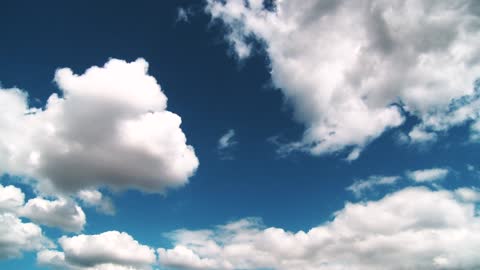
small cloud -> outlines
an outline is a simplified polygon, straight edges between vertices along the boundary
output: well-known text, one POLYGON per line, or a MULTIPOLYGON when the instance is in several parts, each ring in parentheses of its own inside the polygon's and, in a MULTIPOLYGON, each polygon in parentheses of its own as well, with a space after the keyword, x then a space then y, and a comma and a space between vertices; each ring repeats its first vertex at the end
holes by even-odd
POLYGON ((218 139, 217 149, 219 152, 221 159, 233 159, 233 155, 232 157, 231 152, 232 147, 239 143, 234 139, 235 135, 235 131, 233 129, 229 129, 225 134, 221 136, 219 140, 218 139))
POLYGON ((362 151, 362 148, 358 147, 357 147, 353 149, 348 155, 345 159, 346 161, 351 162, 359 158, 360 155, 362 151))
POLYGON ((114 215, 116 211, 114 206, 110 198, 106 196, 105 196, 100 192, 97 190, 82 190, 77 193, 77 197, 82 201, 85 206, 91 207, 95 207, 98 212, 108 215, 114 215))
POLYGON ((190 8, 186 8, 180 7, 177 10, 176 23, 183 22, 188 23, 190 19, 189 19, 192 14, 192 12, 190 8))
POLYGON ((347 190, 352 192, 356 197, 360 197, 364 192, 368 190, 372 190, 375 186, 384 185, 392 185, 396 183, 400 178, 399 176, 383 176, 375 175, 369 177, 365 180, 356 180, 351 186, 347 187, 347 190))
POLYGON ((431 168, 433 169, 428 169, 412 171, 407 172, 407 177, 416 182, 430 182, 444 179, 448 174, 449 170, 442 168, 431 168))

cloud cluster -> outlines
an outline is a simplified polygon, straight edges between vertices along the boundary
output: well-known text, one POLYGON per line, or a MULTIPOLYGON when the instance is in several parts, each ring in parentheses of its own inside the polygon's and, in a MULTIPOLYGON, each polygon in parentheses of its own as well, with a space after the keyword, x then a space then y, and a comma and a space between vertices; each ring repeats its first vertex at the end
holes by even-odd
POLYGON ((182 269, 265 269, 291 270, 302 269, 308 270, 335 269, 373 270, 378 269, 396 270, 405 269, 479 269, 480 261, 476 251, 480 248, 480 219, 475 212, 475 205, 480 197, 470 196, 474 190, 465 188, 458 192, 452 191, 434 191, 421 187, 403 189, 387 196, 380 200, 361 203, 347 203, 343 209, 335 213, 333 220, 313 228, 306 232, 290 232, 280 228, 265 228, 257 219, 246 219, 220 226, 213 230, 205 230, 195 231, 181 230, 173 232, 171 236, 175 244, 172 249, 158 249, 160 263, 167 267, 182 269))
POLYGON ((27 218, 36 224, 31 225, 38 228, 37 224, 59 228, 67 232, 80 232, 86 223, 86 217, 81 207, 74 202, 73 199, 61 197, 51 201, 41 197, 32 198, 25 203, 25 195, 22 190, 12 185, 6 186, 0 185, 0 214, 8 214, 18 218, 18 217, 27 218))
POLYGON ((37 262, 41 265, 55 269, 89 270, 126 269, 132 270, 151 269, 151 265, 156 262, 156 256, 154 250, 146 246, 139 243, 128 234, 115 231, 110 231, 95 235, 80 235, 72 237, 60 237, 59 243, 63 251, 51 250, 43 250, 37 254, 37 262))
MULTIPOLYGON (((222 23, 227 30, 226 36, 239 58, 247 58, 258 43, 263 47, 270 61, 271 74, 274 85, 281 89, 285 97, 293 106, 296 118, 307 127, 302 140, 284 146, 281 151, 302 150, 318 155, 346 150, 351 151, 348 160, 356 159, 364 147, 387 130, 402 125, 407 113, 417 117, 420 122, 408 135, 412 142, 432 140, 453 126, 471 122, 479 118, 479 91, 474 89, 474 81, 480 77, 480 49, 476 44, 480 37, 480 18, 475 0, 447 1, 425 0, 414 1, 386 0, 336 1, 310 0, 302 1, 301 5, 292 0, 275 1, 273 6, 265 4, 263 0, 208 0, 205 10, 213 19, 222 23)), ((477 130, 478 122, 471 130, 477 130)))
POLYGON ((25 194, 18 188, 14 186, 4 186, 0 184, 0 259, 12 258, 21 256, 23 251, 29 251, 38 250, 46 247, 50 247, 52 244, 44 235, 41 228, 36 224, 28 222, 23 222, 18 215, 22 212, 22 208, 24 205, 25 194))
POLYGON ((23 251, 29 251, 38 250, 52 245, 50 241, 44 236, 42 230, 38 225, 28 222, 24 222, 12 213, 0 213, 0 259, 5 259, 9 258, 20 257, 23 251))
POLYGON ((44 108, 31 108, 28 104, 27 93, 17 89, 0 89, 0 168, 0 172, 28 177, 38 180, 41 191, 74 193, 86 189, 94 189, 98 187, 109 187, 113 189, 134 188, 149 192, 163 192, 166 188, 183 186, 194 173, 199 163, 192 147, 186 144, 186 138, 180 127, 181 117, 166 110, 167 99, 156 80, 147 74, 148 64, 143 58, 129 63, 122 60, 111 59, 102 67, 92 67, 86 70, 84 74, 78 75, 68 68, 58 69, 55 75, 55 81, 61 91, 61 95, 52 94, 44 108))

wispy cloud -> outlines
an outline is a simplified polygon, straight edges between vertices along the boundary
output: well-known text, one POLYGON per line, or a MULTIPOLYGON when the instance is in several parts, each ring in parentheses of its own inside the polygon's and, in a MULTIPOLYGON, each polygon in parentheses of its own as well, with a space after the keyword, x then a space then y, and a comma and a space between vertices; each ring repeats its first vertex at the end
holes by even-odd
POLYGON ((381 185, 392 185, 396 183, 400 178, 399 176, 387 176, 373 175, 375 176, 371 176, 366 179, 362 180, 356 180, 353 184, 346 188, 350 191, 357 197, 359 197, 366 191, 371 190, 375 187, 381 185))
POLYGON ((233 147, 238 143, 235 139, 235 130, 231 129, 230 129, 223 135, 222 135, 218 141, 217 148, 218 151, 221 159, 233 159, 233 156, 231 152, 233 147))

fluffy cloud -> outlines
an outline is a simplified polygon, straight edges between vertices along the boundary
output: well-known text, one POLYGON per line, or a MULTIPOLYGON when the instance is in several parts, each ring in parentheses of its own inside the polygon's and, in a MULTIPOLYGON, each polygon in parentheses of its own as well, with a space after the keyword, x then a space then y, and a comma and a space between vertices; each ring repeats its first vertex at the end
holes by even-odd
POLYGON ((447 1, 425 0, 414 1, 388 0, 334 1, 307 0, 298 5, 298 1, 288 0, 275 1, 274 6, 266 7, 262 0, 207 0, 206 12, 226 27, 228 39, 239 58, 248 57, 256 44, 261 44, 269 58, 273 83, 278 87, 293 106, 296 118, 307 127, 302 140, 282 147, 282 151, 303 150, 319 155, 344 150, 352 151, 348 159, 355 159, 367 144, 388 129, 401 125, 404 121, 404 111, 417 117, 421 122, 409 133, 411 141, 423 141, 435 139, 437 134, 447 131, 451 127, 479 118, 479 93, 474 88, 474 82, 480 75, 480 49, 476 44, 480 37, 480 18, 475 8, 476 0, 447 1))
POLYGON ((29 199, 21 211, 21 215, 30 219, 34 222, 40 224, 52 227, 57 227, 70 232, 78 232, 82 230, 86 222, 86 217, 82 209, 74 202, 68 199, 61 198, 53 201, 40 198, 29 199))
POLYGON ((0 184, 0 213, 5 212, 17 212, 24 203, 25 198, 25 194, 20 189, 16 187, 11 185, 7 186, 4 186, 0 184))
POLYGON ((59 190, 65 192, 74 192, 84 189, 106 186, 114 189, 125 188, 135 188, 149 192, 163 192, 165 188, 183 186, 198 167, 198 160, 192 147, 186 144, 186 137, 180 128, 181 118, 177 115, 166 110, 167 99, 155 79, 147 74, 148 64, 143 58, 130 63, 112 58, 102 67, 91 67, 82 75, 74 74, 72 70, 65 67, 56 71, 55 80, 61 91, 61 95, 52 94, 44 108, 28 108, 27 93, 17 89, 0 90, 0 172, 27 176, 39 180, 42 190, 59 190))
POLYGON ((312 269, 348 269, 363 270, 386 269, 390 270, 411 269, 479 269, 480 261, 476 251, 480 248, 480 219, 475 213, 475 203, 461 199, 457 192, 443 191, 434 191, 421 187, 405 189, 386 196, 382 200, 358 203, 347 203, 343 209, 335 213, 333 220, 304 232, 291 232, 278 228, 265 228, 256 219, 246 219, 220 226, 213 230, 192 231, 184 230, 175 231, 171 235, 175 245, 172 249, 158 249, 159 259, 164 266, 186 269, 277 269, 281 270, 312 269))
POLYGON ((407 172, 407 176, 411 179, 417 182, 427 182, 439 180, 443 179, 447 176, 449 171, 447 169, 439 168, 434 168, 430 169, 418 170, 415 171, 407 172))
POLYGON ((391 185, 397 182, 400 178, 399 176, 378 176, 374 175, 376 176, 370 176, 368 179, 364 180, 358 180, 354 181, 354 183, 348 187, 347 186, 347 190, 351 191, 354 195, 358 197, 362 195, 365 191, 370 190, 377 186, 382 185, 391 185))
POLYGON ((37 255, 37 262, 42 265, 57 269, 88 270, 92 270, 127 269, 131 270, 138 269, 151 269, 151 265, 155 263, 156 257, 154 250, 146 246, 139 243, 128 234, 115 231, 110 231, 96 235, 80 235, 72 237, 63 237, 58 239, 63 251, 49 250, 40 251, 37 255))
POLYGON ((32 223, 25 223, 13 214, 11 213, 0 213, 0 259, 12 258, 21 256, 21 251, 27 251, 38 250, 47 247, 49 247, 53 244, 44 236, 40 227, 32 223))

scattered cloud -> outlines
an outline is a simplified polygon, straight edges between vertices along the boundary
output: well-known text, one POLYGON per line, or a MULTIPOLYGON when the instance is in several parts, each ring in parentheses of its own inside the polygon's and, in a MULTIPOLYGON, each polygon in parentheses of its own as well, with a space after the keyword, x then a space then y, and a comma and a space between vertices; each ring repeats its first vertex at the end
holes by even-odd
POLYGON ((399 176, 383 176, 373 175, 375 176, 371 176, 364 180, 358 180, 354 181, 354 183, 348 187, 347 186, 347 190, 351 191, 355 196, 359 197, 366 191, 372 190, 374 188, 381 185, 392 185, 396 183, 400 178, 399 176))
POLYGON ((281 270, 312 269, 354 269, 361 270, 384 269, 389 270, 412 269, 476 269, 480 267, 480 260, 476 252, 480 247, 480 219, 475 213, 475 204, 459 198, 458 192, 436 191, 421 187, 402 189, 379 200, 359 203, 347 203, 343 209, 335 213, 333 220, 306 231, 292 232, 280 228, 264 227, 257 219, 246 219, 220 226, 212 230, 202 230, 198 231, 180 230, 170 234, 175 247, 158 250, 159 260, 163 266, 181 269, 276 269, 281 270))
MULTIPOLYGON (((306 0, 300 6, 293 0, 276 1, 273 8, 265 8, 262 0, 208 0, 204 11, 226 27, 226 37, 239 59, 251 56, 256 43, 262 45, 270 61, 271 74, 274 85, 279 88, 294 108, 295 118, 307 127, 301 140, 283 146, 283 152, 299 150, 318 155, 349 150, 348 160, 356 159, 368 144, 387 130, 402 125, 406 114, 417 117, 420 123, 407 133, 411 142, 425 142, 434 140, 452 127, 470 123, 480 117, 480 90, 473 85, 480 73, 479 49, 475 41, 480 39, 479 23, 480 18, 473 7, 475 0, 466 0, 451 2, 429 0, 409 1, 366 0, 356 1, 334 1, 306 0)), ((477 125, 472 125, 473 139, 477 125)))
POLYGON ((235 135, 235 131, 233 129, 229 129, 224 135, 222 135, 218 141, 217 148, 222 159, 233 159, 232 152, 231 154, 232 147, 233 147, 239 143, 234 139, 235 135))
POLYGON ((143 58, 132 62, 115 59, 111 59, 102 67, 93 66, 80 75, 74 74, 72 70, 67 68, 57 69, 55 76, 55 81, 61 91, 61 95, 52 94, 44 108, 33 108, 28 106, 27 98, 28 94, 18 89, 0 89, 0 172, 29 177, 38 181, 38 186, 43 192, 56 194, 56 192, 73 193, 86 189, 95 189, 99 187, 108 187, 114 189, 133 188, 148 192, 163 192, 167 189, 184 185, 195 172, 199 163, 192 146, 186 144, 186 137, 180 127, 181 117, 167 110, 167 99, 154 77, 148 75, 148 64, 143 58))
POLYGON ((127 269, 131 270, 150 269, 153 264, 156 263, 156 256, 154 250, 147 246, 142 245, 127 233, 115 231, 110 231, 95 235, 80 235, 72 237, 66 237, 64 236, 59 239, 59 243, 63 251, 51 250, 46 250, 42 251, 37 254, 37 262, 41 265, 57 269, 88 270, 127 269))
POLYGON ((35 198, 29 200, 25 205, 21 211, 21 215, 28 218, 33 221, 33 222, 51 227, 56 227, 69 232, 81 232, 86 222, 86 217, 83 211, 76 203, 69 199, 62 198, 55 200, 48 200, 41 198, 35 198))
POLYGON ((442 168, 431 168, 433 169, 429 169, 410 171, 406 173, 408 177, 416 182, 428 182, 440 180, 444 179, 448 174, 450 172, 446 169, 442 168))

